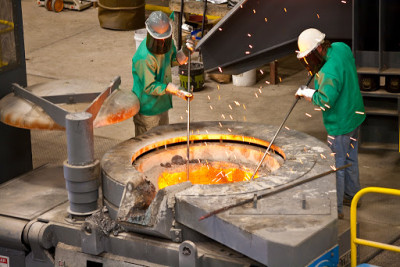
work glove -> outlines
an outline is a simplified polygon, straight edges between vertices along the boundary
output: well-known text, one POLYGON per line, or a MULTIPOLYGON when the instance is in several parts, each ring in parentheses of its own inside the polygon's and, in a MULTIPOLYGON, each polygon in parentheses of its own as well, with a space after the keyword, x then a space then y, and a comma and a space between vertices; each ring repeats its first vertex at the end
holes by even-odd
POLYGON ((314 94, 316 90, 306 87, 308 86, 302 85, 297 91, 295 95, 297 97, 302 97, 308 101, 310 101, 311 102, 313 95, 314 94))
POLYGON ((188 58, 189 54, 193 54, 195 50, 196 42, 194 35, 193 37, 186 39, 185 46, 182 47, 182 50, 185 55, 186 56, 187 56, 188 58))
POLYGON ((175 95, 183 99, 184 100, 190 100, 190 102, 193 98, 193 94, 179 88, 179 87, 172 83, 168 83, 167 87, 166 88, 166 92, 170 94, 175 95))

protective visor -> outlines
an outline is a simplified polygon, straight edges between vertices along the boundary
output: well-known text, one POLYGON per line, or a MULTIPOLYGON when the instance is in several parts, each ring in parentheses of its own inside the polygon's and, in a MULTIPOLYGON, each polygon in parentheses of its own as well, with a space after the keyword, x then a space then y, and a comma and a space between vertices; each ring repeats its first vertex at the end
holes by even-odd
POLYGON ((309 53, 303 57, 299 58, 300 61, 307 70, 313 75, 317 73, 321 68, 324 65, 325 61, 316 48, 309 53))
POLYGON ((171 48, 172 41, 172 37, 171 35, 168 37, 164 39, 157 39, 155 38, 150 34, 148 32, 147 36, 146 45, 148 50, 153 53, 156 54, 164 54, 168 52, 171 48))

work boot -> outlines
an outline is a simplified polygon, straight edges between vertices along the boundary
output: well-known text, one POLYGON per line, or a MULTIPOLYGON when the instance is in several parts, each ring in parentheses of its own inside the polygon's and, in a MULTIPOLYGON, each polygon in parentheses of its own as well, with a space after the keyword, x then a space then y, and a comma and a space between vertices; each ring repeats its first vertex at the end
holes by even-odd
MULTIPOLYGON (((343 200, 343 205, 351 207, 349 206, 351 206, 352 198, 350 198, 344 197, 343 200)), ((360 207, 361 205, 361 200, 359 200, 357 204, 357 207, 360 207)))
POLYGON ((342 219, 340 220, 344 219, 344 213, 338 213, 338 219, 342 219))

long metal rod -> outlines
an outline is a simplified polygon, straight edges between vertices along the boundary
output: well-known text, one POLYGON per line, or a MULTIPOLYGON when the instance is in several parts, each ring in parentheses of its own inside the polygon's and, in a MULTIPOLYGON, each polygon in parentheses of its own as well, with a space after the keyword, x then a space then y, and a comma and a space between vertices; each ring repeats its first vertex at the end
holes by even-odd
MULTIPOLYGON (((296 97, 296 98, 290 109, 282 122, 274 136, 264 154, 257 167, 252 175, 250 180, 253 180, 258 171, 262 164, 272 145, 276 138, 283 126, 286 121, 297 103, 300 98, 296 97)), ((306 85, 308 88, 308 86, 313 78, 314 76, 313 74, 309 79, 306 85)))
MULTIPOLYGON (((187 145, 187 181, 189 181, 189 176, 190 172, 189 168, 190 158, 190 102, 191 102, 189 98, 187 101, 187 145)), ((190 93, 192 93, 191 86, 191 54, 189 51, 188 60, 188 80, 187 87, 188 85, 187 91, 190 93)))
MULTIPOLYGON (((292 183, 282 186, 275 190, 270 192, 265 193, 257 196, 257 200, 262 198, 276 194, 290 189, 300 185, 317 179, 330 174, 349 167, 353 165, 351 163, 346 165, 345 165, 317 175, 311 177, 297 182, 292 183)), ((235 204, 218 209, 211 212, 199 218, 199 221, 220 213, 227 210, 252 202, 256 199, 253 196, 253 198, 242 201, 235 204)))

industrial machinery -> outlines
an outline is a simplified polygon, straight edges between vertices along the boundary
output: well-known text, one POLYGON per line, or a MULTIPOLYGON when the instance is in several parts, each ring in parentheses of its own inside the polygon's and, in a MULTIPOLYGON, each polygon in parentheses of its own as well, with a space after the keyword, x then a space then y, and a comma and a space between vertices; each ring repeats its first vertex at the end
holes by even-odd
POLYGON ((94 1, 86 0, 37 0, 36 2, 38 6, 43 6, 49 11, 59 12, 63 10, 65 8, 72 10, 79 10, 77 11, 83 10, 90 7, 93 3, 92 2, 94 1))
MULTIPOLYGON (((63 166, 44 166, 29 172, 29 165, 22 174, 14 171, 9 179, 0 185, 0 264, 7 266, 241 266, 337 266, 339 259, 335 176, 332 171, 334 161, 327 146, 315 138, 297 131, 284 129, 271 146, 276 127, 246 123, 197 122, 191 125, 191 134, 187 135, 186 124, 178 124, 158 127, 144 135, 127 140, 108 151, 100 161, 93 157, 93 127, 110 124, 133 116, 137 111, 138 104, 133 95, 118 89, 119 78, 114 79, 110 85, 104 86, 85 81, 66 80, 36 85, 26 88, 26 75, 23 61, 19 61, 20 73, 0 72, 0 79, 7 79, 7 87, 2 87, 0 104, 2 127, 33 129, 66 129, 68 156, 63 166), (271 150, 258 170, 258 174, 250 181, 252 173, 269 145, 271 150), (185 159, 188 140, 190 144, 189 163, 185 159)), ((8 14, 14 14, 14 35, 22 37, 21 7, 19 2, 9 0, 8 14)), ((12 161, 21 162, 24 158, 14 157, 1 166, 1 173, 7 173, 13 169, 12 161)), ((25 144, 24 139, 9 134, 1 139, 9 138, 17 145, 25 144)), ((6 147, 1 152, 8 156, 14 148, 25 152, 24 147, 6 147)), ((13 43, 23 48, 23 38, 13 43)))

